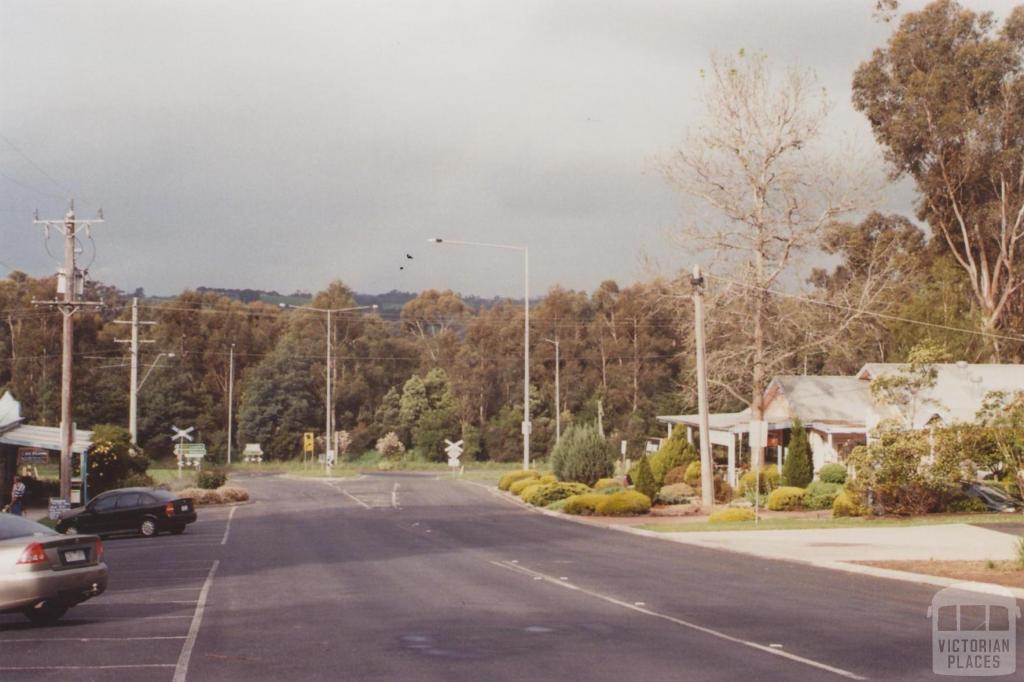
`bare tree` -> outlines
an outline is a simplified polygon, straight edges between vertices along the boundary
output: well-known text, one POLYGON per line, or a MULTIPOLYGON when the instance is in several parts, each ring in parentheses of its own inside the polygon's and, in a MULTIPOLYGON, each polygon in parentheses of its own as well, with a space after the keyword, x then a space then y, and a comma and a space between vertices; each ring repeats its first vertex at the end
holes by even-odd
MULTIPOLYGON (((776 81, 763 54, 740 54, 735 57, 713 57, 704 95, 705 122, 689 134, 682 147, 664 164, 664 173, 674 185, 712 211, 709 222, 684 229, 684 237, 731 267, 749 315, 749 331, 743 323, 738 331, 748 337, 751 418, 761 420, 770 359, 767 333, 772 311, 768 290, 782 279, 800 253, 816 246, 823 227, 860 206, 855 187, 863 187, 814 149, 830 107, 826 96, 811 73, 791 67, 776 81)), ((755 447, 752 453, 752 465, 759 467, 763 460, 763 448, 755 447)), ((734 361, 747 353, 734 348, 734 361)))

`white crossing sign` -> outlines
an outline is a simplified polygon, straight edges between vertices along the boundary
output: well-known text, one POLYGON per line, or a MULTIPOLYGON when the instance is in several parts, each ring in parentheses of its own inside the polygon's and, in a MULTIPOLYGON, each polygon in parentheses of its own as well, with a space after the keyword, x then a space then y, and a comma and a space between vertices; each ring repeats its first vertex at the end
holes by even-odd
POLYGON ((445 439, 445 442, 448 444, 445 450, 448 457, 448 465, 453 468, 456 468, 460 466, 459 459, 463 451, 463 440, 459 440, 455 442, 445 439))
POLYGON ((173 435, 170 436, 173 441, 175 439, 180 440, 194 441, 191 435, 195 428, 194 426, 186 429, 180 429, 172 425, 173 435))

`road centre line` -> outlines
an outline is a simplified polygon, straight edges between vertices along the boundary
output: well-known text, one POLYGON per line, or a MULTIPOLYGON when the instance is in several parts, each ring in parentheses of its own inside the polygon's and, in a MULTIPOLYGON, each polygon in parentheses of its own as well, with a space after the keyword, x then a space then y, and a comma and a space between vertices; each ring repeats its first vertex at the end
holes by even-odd
POLYGON ((856 680, 866 680, 867 678, 846 670, 790 653, 786 651, 739 638, 710 628, 664 614, 590 590, 507 561, 489 561, 493 565, 530 576, 537 580, 542 580, 548 583, 572 590, 617 606, 659 619, 721 639, 766 653, 777 656, 843 677, 856 680))
POLYGON ((219 559, 212 566, 200 593, 193 619, 176 666, 173 682, 186 682, 188 669, 191 656, 201 625, 209 592, 216 572, 219 566, 219 559))
POLYGON ((0 666, 0 671, 10 671, 14 672, 23 671, 62 671, 85 670, 101 670, 134 669, 169 668, 175 667, 174 664, 113 664, 111 665, 80 665, 58 666, 0 666))
POLYGON ((362 500, 356 497, 347 491, 343 489, 339 491, 359 504, 366 509, 371 509, 371 506, 362 500))
POLYGON ((228 539, 231 528, 231 523, 234 515, 238 508, 239 507, 232 507, 228 515, 227 519, 226 526, 223 537, 220 543, 222 546, 227 544, 228 539))
POLYGON ((56 638, 33 638, 11 639, 0 639, 0 644, 14 643, 67 642, 79 642, 83 643, 113 641, 117 642, 128 641, 173 640, 182 640, 186 638, 183 634, 180 636, 150 636, 128 637, 78 637, 56 638))

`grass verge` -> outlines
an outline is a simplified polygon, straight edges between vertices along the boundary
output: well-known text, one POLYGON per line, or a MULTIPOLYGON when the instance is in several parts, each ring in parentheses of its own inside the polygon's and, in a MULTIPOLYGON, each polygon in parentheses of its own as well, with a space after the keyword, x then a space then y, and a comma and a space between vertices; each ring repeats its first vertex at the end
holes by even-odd
POLYGON ((968 513, 964 514, 937 514, 915 517, 844 517, 820 519, 793 519, 777 518, 763 519, 755 525, 753 521, 712 523, 703 522, 689 522, 646 524, 637 527, 647 530, 658 532, 688 532, 815 529, 847 528, 899 527, 958 524, 1024 523, 1024 517, 1020 514, 990 513, 968 513))

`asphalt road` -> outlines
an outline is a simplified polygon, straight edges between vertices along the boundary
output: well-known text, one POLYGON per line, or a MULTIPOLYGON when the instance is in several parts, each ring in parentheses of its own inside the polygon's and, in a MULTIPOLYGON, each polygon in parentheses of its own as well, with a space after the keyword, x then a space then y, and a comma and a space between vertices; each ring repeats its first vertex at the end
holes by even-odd
POLYGON ((245 480, 257 502, 229 509, 206 510, 185 535, 110 540, 107 549, 112 581, 108 593, 71 611, 57 627, 30 627, 18 617, 0 615, 0 680, 467 680, 728 680, 931 679, 931 631, 926 613, 935 588, 707 550, 564 521, 523 510, 477 485, 424 475, 385 474, 332 483, 268 477, 245 480))

